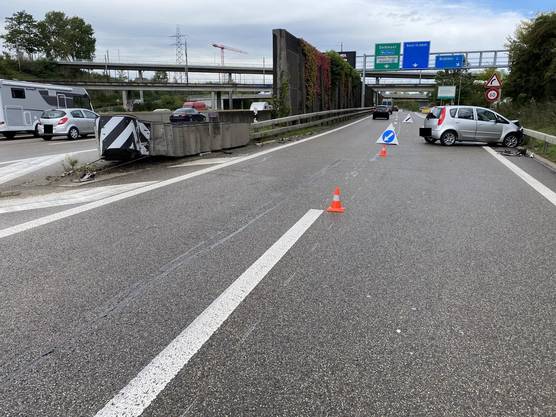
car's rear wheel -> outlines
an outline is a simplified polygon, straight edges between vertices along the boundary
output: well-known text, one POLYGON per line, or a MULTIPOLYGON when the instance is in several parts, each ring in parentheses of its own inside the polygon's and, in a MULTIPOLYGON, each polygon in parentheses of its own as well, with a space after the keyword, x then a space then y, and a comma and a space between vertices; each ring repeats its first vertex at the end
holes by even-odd
POLYGON ((37 124, 34 129, 33 134, 33 135, 35 138, 39 138, 40 136, 38 128, 38 124, 37 124))
POLYGON ((441 143, 446 146, 450 146, 454 144, 457 140, 457 136, 455 132, 451 131, 447 131, 442 134, 442 135, 440 139, 441 143))
POLYGON ((505 137, 503 141, 503 145, 507 147, 513 148, 517 146, 519 142, 519 140, 518 136, 512 133, 510 133, 505 137))
POLYGON ((436 141, 437 140, 431 137, 424 137, 425 141, 430 144, 434 144, 436 141))
POLYGON ((72 140, 77 140, 79 137, 79 132, 77 128, 75 127, 71 127, 68 132, 68 138, 72 140))
POLYGON ((3 132, 3 136, 7 139, 13 139, 15 137, 16 133, 17 132, 3 132))

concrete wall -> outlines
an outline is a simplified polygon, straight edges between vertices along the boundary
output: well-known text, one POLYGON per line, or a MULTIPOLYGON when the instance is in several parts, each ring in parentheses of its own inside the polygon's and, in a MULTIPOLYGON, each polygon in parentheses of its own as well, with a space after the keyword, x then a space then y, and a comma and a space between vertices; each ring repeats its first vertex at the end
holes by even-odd
POLYGON ((273 29, 273 92, 275 97, 279 97, 285 81, 288 81, 288 92, 286 101, 290 108, 290 114, 295 115, 307 112, 317 112, 327 110, 359 107, 361 103, 361 90, 352 86, 351 79, 344 80, 331 88, 330 97, 325 97, 326 93, 324 87, 322 73, 316 79, 321 81, 320 94, 316 96, 311 106, 307 106, 306 99, 305 70, 305 56, 303 52, 302 40, 283 29, 273 29))
POLYGON ((287 80, 289 86, 288 100, 292 115, 300 114, 305 112, 304 69, 304 61, 302 49, 298 38, 283 29, 273 29, 273 91, 275 96, 278 97, 280 93, 281 81, 287 80))
POLYGON ((203 152, 207 152, 233 148, 247 145, 249 142, 249 123, 212 123, 190 124, 173 125, 164 123, 153 123, 150 154, 154 156, 162 156, 179 157, 196 155, 203 152))

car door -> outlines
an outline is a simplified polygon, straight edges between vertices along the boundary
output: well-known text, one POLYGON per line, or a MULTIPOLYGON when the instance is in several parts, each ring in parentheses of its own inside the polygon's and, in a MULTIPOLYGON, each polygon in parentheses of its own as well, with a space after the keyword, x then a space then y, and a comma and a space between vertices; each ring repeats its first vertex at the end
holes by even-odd
POLYGON ((476 108, 477 118, 477 128, 476 139, 481 141, 490 142, 494 142, 499 141, 502 135, 503 128, 502 124, 498 123, 497 117, 495 113, 487 109, 481 108, 476 108))
POLYGON ((477 125, 473 108, 471 107, 460 107, 458 110, 456 119, 455 120, 456 129, 460 140, 469 141, 475 140, 477 125))
POLYGON ((86 110, 82 110, 85 116, 86 126, 86 133, 94 133, 95 126, 96 122, 96 118, 99 116, 97 114, 91 111, 86 110))
POLYGON ((74 124, 78 129, 81 134, 84 134, 87 130, 86 120, 83 114, 80 110, 73 110, 70 112, 72 119, 72 124, 74 124))

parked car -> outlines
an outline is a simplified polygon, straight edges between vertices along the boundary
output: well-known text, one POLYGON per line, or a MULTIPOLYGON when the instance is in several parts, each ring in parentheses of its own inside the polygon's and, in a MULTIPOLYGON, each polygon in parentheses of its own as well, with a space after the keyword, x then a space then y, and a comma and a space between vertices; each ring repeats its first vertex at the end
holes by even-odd
POLYGON ((160 108, 156 108, 158 109, 154 109, 153 112, 171 112, 171 110, 170 109, 160 108))
POLYGON ((80 137, 85 137, 90 134, 94 134, 96 120, 100 115, 90 110, 82 108, 70 108, 68 109, 54 109, 46 110, 41 114, 37 128, 38 133, 45 140, 50 140, 55 136, 66 136, 70 139, 75 140, 80 137))
POLYGON ((202 122, 206 121, 206 116, 200 113, 194 108, 179 108, 171 114, 169 119, 171 123, 195 122, 202 122))
POLYGON ((397 112, 399 111, 399 108, 397 106, 393 106, 392 109, 392 111, 397 112))
POLYGON ((373 112, 373 119, 382 118, 389 120, 390 115, 390 111, 388 107, 384 105, 378 105, 380 106, 376 106, 375 110, 373 112))
POLYGON ((523 129, 517 120, 511 121, 499 114, 489 109, 471 106, 445 106, 441 107, 433 107, 424 120, 424 126, 420 131, 420 135, 429 143, 433 143, 439 140, 443 145, 450 146, 456 142, 473 141, 492 143, 501 143, 507 147, 515 147, 521 143, 523 136, 523 129))

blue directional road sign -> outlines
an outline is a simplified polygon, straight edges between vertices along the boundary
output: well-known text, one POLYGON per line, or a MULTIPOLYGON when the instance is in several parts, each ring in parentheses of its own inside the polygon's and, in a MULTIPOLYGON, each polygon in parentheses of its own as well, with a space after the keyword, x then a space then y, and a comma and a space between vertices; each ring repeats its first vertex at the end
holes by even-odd
POLYGON ((435 59, 435 68, 444 69, 454 69, 463 68, 465 63, 465 57, 462 53, 457 55, 437 55, 435 59))
POLYGON ((378 139, 376 143, 380 144, 389 145, 398 145, 398 139, 393 124, 390 124, 382 133, 378 139))
POLYGON ((430 41, 422 41, 420 42, 404 42, 402 69, 425 69, 429 67, 430 41))
POLYGON ((396 137, 395 131, 391 130, 387 129, 389 130, 385 130, 382 136, 382 141, 383 139, 384 143, 391 143, 396 137))

